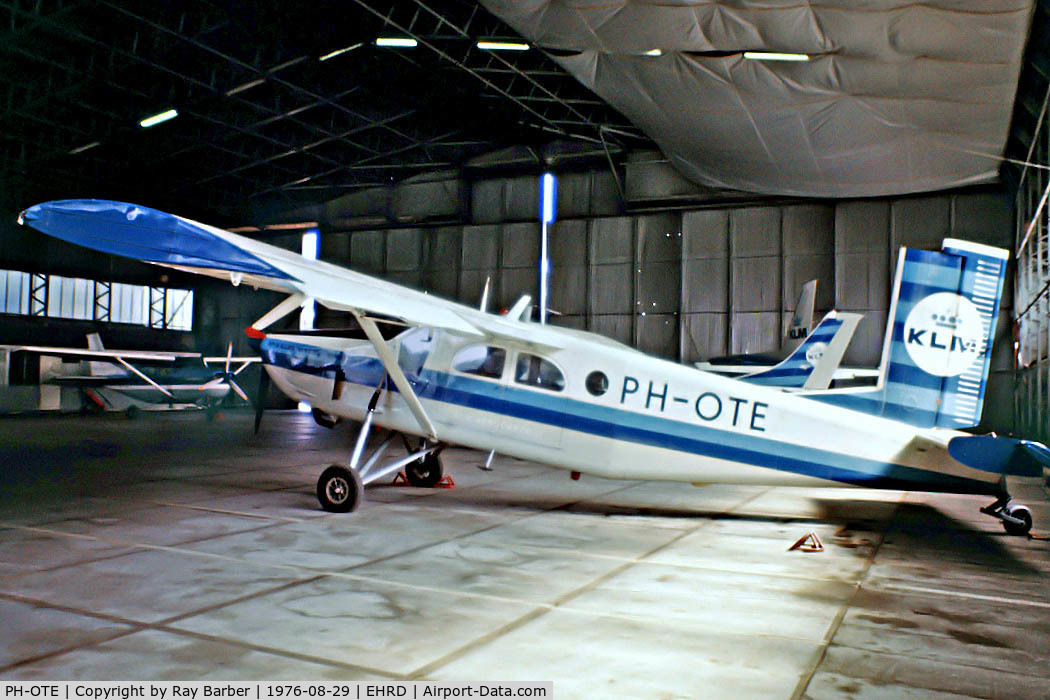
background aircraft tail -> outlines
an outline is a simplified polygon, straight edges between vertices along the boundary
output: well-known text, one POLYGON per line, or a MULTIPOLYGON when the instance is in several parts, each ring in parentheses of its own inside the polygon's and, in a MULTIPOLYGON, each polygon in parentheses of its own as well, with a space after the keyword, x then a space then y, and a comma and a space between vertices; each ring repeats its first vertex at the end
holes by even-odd
MULTIPOLYGON (((123 376, 127 374, 124 370, 116 366, 112 362, 88 361, 89 375, 102 377, 109 376, 123 376)), ((87 334, 88 350, 103 351, 104 347, 99 333, 91 333, 87 334)))
POLYGON ((772 368, 741 377, 743 381, 770 386, 786 387, 802 389, 823 389, 827 388, 861 317, 859 314, 848 314, 831 311, 822 319, 820 323, 787 358, 772 368))
POLYGON ((946 238, 941 252, 900 249, 878 387, 870 392, 831 394, 813 397, 853 409, 906 422, 919 427, 965 428, 977 425, 980 420, 1000 299, 1009 255, 1007 250, 946 238))
POLYGON ((806 340, 812 328, 817 280, 814 279, 803 285, 793 314, 782 343, 782 350, 788 357, 806 340))

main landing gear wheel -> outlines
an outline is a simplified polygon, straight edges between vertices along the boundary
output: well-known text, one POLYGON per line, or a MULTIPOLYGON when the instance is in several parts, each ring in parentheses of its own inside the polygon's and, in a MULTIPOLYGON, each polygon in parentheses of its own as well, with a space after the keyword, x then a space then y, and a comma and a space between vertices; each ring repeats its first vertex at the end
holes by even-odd
POLYGON ((1012 503, 1008 494, 1003 494, 993 503, 988 506, 980 508, 980 512, 1000 519, 1007 534, 1022 536, 1028 535, 1033 525, 1033 519, 1030 509, 1024 505, 1012 503))
POLYGON ((443 475, 443 465, 437 453, 430 453, 406 466, 405 473, 409 484, 415 487, 431 488, 439 483, 443 475))
POLYGON ((360 477, 356 471, 340 465, 330 465, 320 476, 317 483, 317 497, 323 509, 330 512, 344 513, 354 511, 360 503, 363 490, 363 485, 360 477))
POLYGON ((1022 522, 1018 523, 1003 519, 1002 524, 1007 534, 1023 536, 1027 535, 1030 531, 1033 525, 1033 521, 1030 509, 1024 505, 1016 504, 1007 505, 1003 510, 1003 514, 1022 522))

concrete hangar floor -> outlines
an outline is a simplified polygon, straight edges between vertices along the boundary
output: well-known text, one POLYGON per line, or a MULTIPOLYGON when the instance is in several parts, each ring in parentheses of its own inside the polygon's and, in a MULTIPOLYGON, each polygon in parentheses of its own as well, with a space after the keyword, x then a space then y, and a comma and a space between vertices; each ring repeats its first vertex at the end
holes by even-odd
MULTIPOLYGON (((998 522, 977 512, 986 499, 913 493, 619 482, 586 477, 572 482, 566 472, 499 457, 493 472, 479 471, 486 455, 452 448, 444 457, 457 489, 373 486, 358 513, 337 516, 320 510, 312 491, 322 465, 347 459, 354 429, 325 430, 301 413, 270 413, 259 436, 251 436, 251 415, 232 413, 209 425, 199 413, 166 413, 129 421, 117 416, 0 419, 0 678, 53 680, 424 679, 467 681, 552 680, 557 698, 640 697, 825 698, 1046 698, 1050 684, 1050 542, 1005 536, 998 522), (787 552, 791 543, 812 530, 825 542, 823 553, 787 552)), ((1016 496, 1032 507, 1038 529, 1050 526, 1050 504, 1039 481, 1014 484, 1016 496)))

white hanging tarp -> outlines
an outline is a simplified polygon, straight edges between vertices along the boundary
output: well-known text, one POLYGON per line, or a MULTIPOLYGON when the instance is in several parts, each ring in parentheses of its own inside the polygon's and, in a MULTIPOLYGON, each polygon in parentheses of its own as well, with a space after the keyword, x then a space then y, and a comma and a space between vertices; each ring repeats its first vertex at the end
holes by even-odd
POLYGON ((1007 137, 1023 54, 1033 10, 1033 0, 766 0, 557 0, 482 0, 482 4, 540 47, 548 49, 559 64, 645 131, 686 177, 707 186, 781 195, 832 197, 876 196, 935 190, 996 180, 1007 137), (743 51, 786 52, 811 56, 807 62, 777 62, 744 59, 743 51))

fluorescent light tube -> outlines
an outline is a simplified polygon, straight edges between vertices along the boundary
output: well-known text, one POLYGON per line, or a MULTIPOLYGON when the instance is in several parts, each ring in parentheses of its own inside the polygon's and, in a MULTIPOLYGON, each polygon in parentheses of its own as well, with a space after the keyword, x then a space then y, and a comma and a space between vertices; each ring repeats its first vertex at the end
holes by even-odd
POLYGON ((645 51, 643 55, 656 57, 662 55, 662 50, 658 48, 649 51, 645 51))
POLYGON ((397 37, 380 37, 375 40, 375 45, 380 47, 415 48, 418 44, 417 40, 413 38, 397 37))
POLYGON ((98 146, 102 144, 98 140, 93 142, 89 143, 73 149, 69 151, 69 155, 77 154, 98 146))
POLYGON ((145 119, 140 122, 140 127, 147 128, 156 125, 174 118, 178 116, 178 112, 174 109, 170 109, 168 110, 145 119))
POLYGON ((809 61, 810 57, 806 54, 788 53, 764 52, 747 51, 742 54, 745 59, 773 61, 789 61, 802 62, 809 61))
POLYGON ((363 44, 361 42, 356 44, 339 49, 319 57, 318 61, 325 61, 350 51, 360 48, 363 44))
POLYGON ((526 43, 505 41, 481 40, 476 43, 477 49, 488 50, 525 51, 531 47, 526 43))

